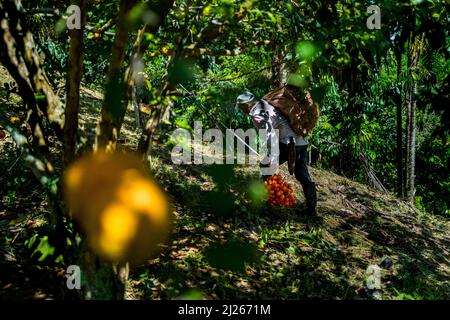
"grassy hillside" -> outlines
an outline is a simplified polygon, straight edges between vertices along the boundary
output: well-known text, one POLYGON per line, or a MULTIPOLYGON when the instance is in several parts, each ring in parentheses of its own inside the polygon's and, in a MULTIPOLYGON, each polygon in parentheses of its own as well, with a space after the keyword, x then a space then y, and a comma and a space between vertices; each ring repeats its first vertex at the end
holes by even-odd
MULTIPOLYGON (((172 195, 177 210, 177 222, 173 238, 164 249, 160 257, 135 270, 131 287, 130 298, 170 298, 181 294, 189 288, 196 288, 207 298, 281 298, 286 299, 309 298, 351 299, 358 298, 372 298, 373 292, 366 290, 367 268, 371 265, 381 265, 381 298, 386 299, 448 298, 450 293, 448 289, 450 276, 449 223, 423 214, 391 196, 379 193, 366 186, 326 171, 311 169, 313 178, 318 185, 319 201, 318 205, 319 219, 306 218, 302 213, 302 205, 295 209, 254 210, 249 200, 248 186, 258 177, 258 170, 246 167, 234 167, 229 189, 235 201, 231 214, 225 218, 218 218, 213 207, 204 206, 210 190, 214 190, 214 183, 202 167, 182 167, 170 165, 163 157, 154 159, 158 180, 162 181, 172 195), (261 254, 255 261, 240 272, 222 271, 211 267, 207 262, 208 246, 226 238, 238 239, 243 247, 239 254, 223 251, 227 259, 241 259, 246 253, 246 244, 253 244, 261 254), (174 272, 179 277, 177 282, 173 280, 174 272)), ((296 182, 282 169, 282 173, 296 188, 296 196, 302 200, 302 194, 296 182)))

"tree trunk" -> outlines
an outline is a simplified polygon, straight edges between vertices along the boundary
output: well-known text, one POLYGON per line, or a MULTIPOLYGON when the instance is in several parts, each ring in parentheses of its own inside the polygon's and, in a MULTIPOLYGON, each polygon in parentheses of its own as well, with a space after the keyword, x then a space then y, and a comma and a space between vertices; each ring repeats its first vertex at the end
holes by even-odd
MULTIPOLYGON (((409 193, 408 192, 408 185, 412 179, 411 174, 412 173, 410 165, 411 165, 411 151, 412 147, 411 142, 411 110, 412 106, 411 95, 411 88, 410 79, 408 79, 407 87, 405 95, 406 111, 406 122, 405 145, 406 150, 405 159, 405 177, 403 182, 403 186, 405 199, 410 200, 408 197, 409 193)), ((408 70, 408 78, 411 76, 408 70)), ((410 67, 408 61, 408 68, 410 67)), ((408 59, 409 61, 409 56, 408 59)))
POLYGON ((396 53, 397 67, 397 84, 398 82, 397 90, 399 90, 395 93, 394 100, 396 104, 397 128, 396 158, 397 172, 397 194, 399 198, 404 198, 404 178, 403 171, 404 173, 403 158, 403 133, 402 100, 402 90, 400 78, 401 74, 402 66, 402 51, 400 50, 396 53))
POLYGON ((135 124, 138 129, 141 127, 141 119, 140 104, 137 98, 137 87, 134 87, 130 90, 132 90, 131 95, 131 99, 135 115, 135 124))
POLYGON ((149 8, 159 16, 158 23, 144 26, 144 28, 139 31, 133 47, 132 57, 129 68, 122 74, 120 67, 123 63, 124 59, 124 46, 127 41, 126 18, 128 12, 136 1, 130 1, 122 0, 117 25, 116 39, 112 51, 113 59, 108 73, 108 77, 103 109, 102 110, 102 118, 99 124, 96 146, 96 149, 103 148, 114 150, 126 111, 129 99, 131 98, 134 68, 133 63, 142 57, 144 49, 142 43, 146 33, 156 33, 173 6, 175 0, 162 0, 149 4, 149 8))
POLYGON ((406 198, 410 202, 414 203, 415 191, 415 171, 416 137, 416 108, 417 102, 415 97, 417 93, 417 83, 418 82, 414 81, 411 93, 410 104, 409 102, 410 108, 409 112, 410 116, 409 126, 408 143, 408 157, 407 159, 408 163, 406 167, 407 171, 406 198))
POLYGON ((5 0, 0 2, 0 61, 6 68, 18 85, 19 92, 29 113, 29 123, 32 129, 34 136, 34 142, 39 152, 45 152, 45 148, 41 148, 47 145, 47 128, 46 124, 49 123, 55 134, 63 141, 64 112, 64 108, 58 97, 54 92, 44 71, 40 65, 39 57, 33 37, 31 33, 27 28, 22 12, 23 9, 20 1, 5 0))
POLYGON ((128 101, 125 101, 126 93, 126 88, 124 84, 124 72, 122 68, 125 57, 125 48, 128 41, 128 29, 127 16, 136 1, 121 0, 117 23, 117 27, 115 39, 112 49, 112 58, 108 72, 104 99, 101 114, 101 119, 98 125, 95 150, 104 149, 111 151, 115 150, 121 124, 127 108, 128 101))
POLYGON ((123 300, 125 297, 126 285, 129 269, 127 264, 121 265, 103 261, 93 252, 86 241, 83 241, 81 248, 81 253, 78 262, 77 262, 81 270, 81 298, 88 300, 123 300))
POLYGON ((272 88, 276 89, 281 87, 286 84, 288 76, 288 72, 286 64, 284 60, 285 56, 285 52, 280 44, 275 44, 276 50, 273 52, 271 68, 271 78, 272 88))
MULTIPOLYGON (((133 57, 138 57, 142 56, 142 52, 144 51, 143 40, 145 33, 156 33, 169 13, 175 2, 174 0, 162 1, 156 1, 155 5, 151 5, 150 9, 158 14, 159 18, 159 23, 151 25, 146 25, 139 33, 133 48, 134 53, 133 57)), ((155 109, 152 113, 151 117, 147 122, 139 141, 138 152, 143 155, 148 154, 151 143, 152 136, 155 130, 162 118, 164 106, 161 104, 154 108, 155 109)), ((168 86, 165 80, 159 91, 159 97, 163 100, 168 90, 168 86)), ((130 93, 132 89, 130 85, 132 82, 132 70, 128 69, 127 76, 128 90, 130 93)), ((144 155, 144 162, 146 159, 144 155)))
POLYGON ((67 91, 67 95, 65 113, 64 142, 64 153, 63 157, 65 166, 69 165, 73 160, 75 156, 78 124, 78 119, 80 100, 80 86, 83 70, 83 38, 86 10, 86 0, 75 0, 71 3, 80 7, 81 9, 81 30, 75 29, 70 31, 70 45, 69 66, 66 89, 67 91))
MULTIPOLYGON (((48 217, 49 223, 53 230, 55 237, 58 252, 64 252, 66 240, 64 221, 59 189, 50 188, 46 182, 55 177, 52 163, 49 159, 48 144, 48 136, 55 134, 62 142, 63 138, 64 116, 64 108, 59 98, 55 93, 44 71, 40 65, 40 58, 38 54, 32 33, 28 30, 23 14, 24 10, 19 0, 5 0, 0 2, 0 61, 6 68, 17 84, 21 96, 28 113, 27 121, 33 134, 33 148, 25 148, 24 155, 27 161, 33 163, 35 176, 43 185, 49 199, 50 211, 48 217)), ((15 132, 15 138, 23 137, 24 141, 16 142, 19 147, 28 140, 24 137, 15 132)))
POLYGON ((406 173, 405 194, 406 200, 413 203, 415 195, 415 171, 416 127, 416 109, 417 103, 416 98, 418 87, 417 80, 419 59, 422 49, 423 51, 424 38, 423 34, 419 36, 411 34, 409 41, 408 64, 408 85, 406 95, 406 173))
MULTIPOLYGON (((147 25, 139 31, 134 45, 129 67, 124 71, 122 67, 125 57, 125 47, 128 40, 126 20, 129 12, 136 1, 130 1, 122 0, 117 21, 117 28, 115 41, 112 50, 112 60, 108 72, 106 88, 100 123, 99 123, 95 149, 104 149, 114 152, 132 90, 134 69, 134 64, 142 55, 143 48, 142 43, 146 32, 155 33, 173 5, 174 0, 160 1, 150 8, 160 16, 158 25, 147 25)), ((83 295, 88 299, 123 299, 125 295, 126 285, 129 270, 127 264, 114 265, 101 261, 85 244, 80 261, 86 270, 86 280, 88 284, 83 295)))
MULTIPOLYGON (((101 119, 98 126, 97 132, 95 149, 111 152, 115 151, 120 129, 126 110, 128 103, 125 84, 124 86, 125 73, 122 67, 125 59, 125 50, 128 40, 128 34, 129 30, 127 20, 128 14, 133 7, 136 1, 121 0, 117 21, 117 27, 115 39, 112 49, 112 57, 108 72, 104 99, 101 114, 101 119)), ((91 249, 85 239, 82 245, 79 259, 84 275, 82 293, 83 299, 98 299, 102 300, 111 299, 124 299, 128 274, 127 267, 115 265, 101 260, 91 249)))
POLYGON ((137 98, 137 91, 139 87, 146 86, 146 81, 145 76, 140 76, 139 73, 146 71, 144 70, 139 70, 139 64, 141 64, 143 69, 144 69, 143 56, 143 50, 144 52, 143 44, 147 27, 145 26, 141 29, 140 29, 135 40, 132 51, 129 65, 125 73, 125 82, 127 86, 126 93, 126 100, 128 101, 131 99, 135 114, 136 127, 139 129, 141 126, 140 111, 139 102, 137 98))

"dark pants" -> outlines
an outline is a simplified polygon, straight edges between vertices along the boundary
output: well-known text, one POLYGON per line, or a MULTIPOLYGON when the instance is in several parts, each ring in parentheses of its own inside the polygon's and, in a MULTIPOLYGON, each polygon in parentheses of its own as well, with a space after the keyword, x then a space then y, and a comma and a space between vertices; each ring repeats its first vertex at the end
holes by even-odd
MULTIPOLYGON (((296 146, 295 174, 296 179, 301 183, 305 196, 306 200, 306 204, 309 210, 315 211, 316 201, 316 190, 315 185, 310 176, 308 171, 307 164, 307 146, 296 146)), ((279 143, 280 152, 279 159, 279 166, 287 161, 288 161, 289 150, 289 146, 283 143, 279 143)), ((270 176, 263 176, 263 181, 267 180, 270 176)))
MULTIPOLYGON (((313 183, 308 171, 307 164, 307 146, 296 146, 295 176, 296 178, 301 184, 304 190, 313 183)), ((279 143, 280 152, 279 159, 279 165, 281 165, 288 161, 289 147, 283 143, 279 143)), ((263 179, 266 180, 271 176, 263 176, 263 179)))

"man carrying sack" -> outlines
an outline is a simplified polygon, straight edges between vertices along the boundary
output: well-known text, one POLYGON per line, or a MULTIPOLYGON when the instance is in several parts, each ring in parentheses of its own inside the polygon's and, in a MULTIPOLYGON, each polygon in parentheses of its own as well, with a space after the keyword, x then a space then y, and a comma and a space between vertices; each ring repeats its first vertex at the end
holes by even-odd
MULTIPOLYGON (((249 92, 239 95, 237 99, 237 104, 243 112, 250 116, 256 128, 266 130, 268 139, 279 139, 279 155, 278 164, 280 165, 288 161, 289 173, 294 173, 297 180, 301 183, 304 193, 306 201, 306 211, 308 215, 316 215, 316 206, 317 200, 316 187, 309 174, 307 166, 307 149, 308 143, 305 137, 309 130, 308 125, 297 125, 298 121, 291 126, 292 119, 283 114, 282 109, 273 105, 266 100, 268 100, 277 104, 282 103, 284 107, 292 109, 296 102, 286 98, 286 90, 289 89, 284 87, 268 94, 261 100, 257 101, 253 94, 249 92), (300 127, 303 129, 294 131, 292 127, 300 127), (299 131, 304 134, 298 134, 299 131)), ((292 117, 302 118, 298 114, 290 110, 292 117)), ((263 179, 267 180, 271 175, 263 175, 263 179)), ((271 145, 269 140, 266 145, 271 145)), ((273 154, 273 149, 268 151, 273 154)))

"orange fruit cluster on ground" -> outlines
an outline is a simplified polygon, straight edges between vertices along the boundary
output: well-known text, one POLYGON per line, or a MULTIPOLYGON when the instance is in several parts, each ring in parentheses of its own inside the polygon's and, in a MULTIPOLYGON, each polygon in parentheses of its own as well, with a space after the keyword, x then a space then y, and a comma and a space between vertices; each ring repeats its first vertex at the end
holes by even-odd
POLYGON ((281 206, 290 207, 296 204, 297 201, 293 194, 293 191, 290 185, 286 182, 283 179, 280 175, 274 175, 264 182, 264 184, 268 193, 268 202, 269 206, 281 206))
POLYGON ((159 244, 164 241, 168 234, 170 223, 170 210, 166 195, 147 175, 139 159, 129 154, 116 154, 96 153, 84 157, 74 163, 65 173, 65 192, 73 217, 85 231, 89 244, 95 252, 105 260, 139 262, 153 255, 158 249, 159 244))

